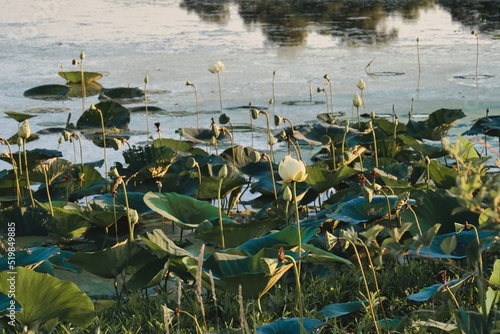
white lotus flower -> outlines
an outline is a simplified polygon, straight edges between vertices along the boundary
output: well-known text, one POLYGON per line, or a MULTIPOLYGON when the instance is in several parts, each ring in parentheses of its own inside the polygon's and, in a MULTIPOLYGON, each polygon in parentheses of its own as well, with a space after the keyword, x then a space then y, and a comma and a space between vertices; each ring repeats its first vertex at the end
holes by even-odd
POLYGON ((212 73, 219 73, 224 70, 224 63, 221 61, 219 60, 209 65, 208 70, 212 73))
POLYGON ((306 168, 303 162, 295 159, 288 155, 279 163, 278 170, 279 174, 282 179, 281 183, 286 183, 294 181, 297 182, 303 182, 307 177, 306 168))

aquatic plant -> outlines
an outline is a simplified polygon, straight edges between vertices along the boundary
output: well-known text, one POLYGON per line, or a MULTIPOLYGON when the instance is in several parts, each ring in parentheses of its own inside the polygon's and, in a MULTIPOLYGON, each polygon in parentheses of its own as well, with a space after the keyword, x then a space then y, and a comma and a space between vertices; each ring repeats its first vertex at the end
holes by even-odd
POLYGON ((224 63, 219 60, 209 65, 208 69, 211 73, 216 74, 217 74, 218 86, 219 93, 220 107, 220 113, 224 112, 223 111, 222 100, 222 94, 220 78, 220 72, 224 70, 225 68, 224 63))

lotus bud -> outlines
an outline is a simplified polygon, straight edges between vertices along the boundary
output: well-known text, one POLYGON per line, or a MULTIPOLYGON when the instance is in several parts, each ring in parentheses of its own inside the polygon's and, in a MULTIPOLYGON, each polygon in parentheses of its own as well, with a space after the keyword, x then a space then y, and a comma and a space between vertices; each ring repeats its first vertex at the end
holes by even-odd
POLYGON ((425 159, 425 164, 428 165, 430 165, 430 158, 427 156, 425 156, 424 161, 425 159))
POLYGON ((219 169, 218 176, 221 178, 226 178, 228 174, 228 170, 227 165, 224 164, 220 170, 219 169))
POLYGON ((144 79, 144 83, 147 84, 149 83, 149 77, 146 75, 144 79))
POLYGON ((224 71, 224 63, 221 61, 219 60, 209 65, 208 70, 212 73, 220 73, 223 69, 224 71))
POLYGON ((293 199, 292 193, 290 189, 291 188, 287 186, 287 188, 286 186, 283 192, 283 199, 288 202, 291 202, 293 199))
POLYGON ((376 115, 375 116, 375 112, 373 111, 371 111, 370 116, 372 120, 374 120, 376 115))
POLYGON ((58 139, 58 144, 61 144, 64 140, 64 136, 61 135, 58 139))
POLYGON ((327 135, 323 135, 320 140, 323 145, 329 145, 332 141, 331 137, 327 135))
POLYGON ((274 115, 274 120, 275 126, 279 126, 280 124, 284 122, 283 118, 277 115, 274 115))
POLYGON ((271 146, 276 144, 277 143, 277 139, 273 136, 271 135, 273 134, 268 134, 268 144, 271 145, 271 146))
POLYGON ((357 92, 355 92, 353 98, 353 106, 357 108, 361 107, 363 102, 360 96, 357 92))
POLYGON ((349 119, 347 119, 345 123, 345 128, 344 132, 347 133, 349 132, 349 119))
POLYGON ((395 119, 395 126, 397 127, 399 125, 399 121, 397 117, 395 119))
POLYGON ((218 125, 214 122, 212 124, 212 132, 215 138, 218 138, 220 134, 220 129, 218 125))
POLYGON ((272 98, 270 99, 268 104, 270 105, 274 104, 274 99, 272 98))
POLYGON ((20 125, 20 126, 18 130, 18 137, 22 139, 26 139, 30 137, 31 133, 30 124, 29 126, 28 120, 24 120, 20 125))
POLYGON ((366 87, 366 85, 363 79, 360 78, 357 84, 357 86, 362 92, 366 87))
POLYGON ((210 145, 212 146, 216 146, 217 142, 217 138, 214 136, 212 136, 210 140, 210 145))
POLYGON ((80 59, 83 60, 85 59, 85 54, 83 50, 80 54, 80 59))
POLYGON ((184 128, 180 128, 179 130, 179 134, 182 138, 185 134, 185 129, 184 128))
POLYGON ((285 131, 283 129, 280 133, 279 138, 285 140, 286 140, 288 136, 287 135, 285 131))
POLYGON ((252 119, 256 120, 256 118, 257 120, 260 114, 260 111, 259 110, 255 108, 251 108, 251 115, 252 119))
POLYGON ((110 170, 109 175, 110 176, 114 178, 119 178, 120 176, 116 167, 114 167, 110 170))
POLYGON ((256 151, 252 151, 249 156, 251 162, 255 162, 253 163, 260 161, 261 157, 259 153, 259 152, 256 151))
POLYGON ((16 142, 18 146, 22 146, 23 144, 23 139, 20 137, 18 137, 17 140, 17 142, 16 142))
POLYGON ((229 117, 224 113, 220 115, 219 119, 219 123, 222 124, 226 124, 230 122, 230 117, 229 117))
POLYGON ((186 165, 188 168, 192 168, 196 167, 198 163, 197 162, 193 157, 188 157, 187 162, 186 160, 186 165))

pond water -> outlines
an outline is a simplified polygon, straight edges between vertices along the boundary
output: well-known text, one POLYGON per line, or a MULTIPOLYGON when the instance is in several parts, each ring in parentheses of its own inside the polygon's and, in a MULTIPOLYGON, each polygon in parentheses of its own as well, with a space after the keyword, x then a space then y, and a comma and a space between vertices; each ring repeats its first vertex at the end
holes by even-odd
MULTIPOLYGON (((332 79, 335 111, 345 111, 350 118, 353 93, 360 77, 368 85, 363 93, 367 112, 390 114, 393 108, 402 122, 406 122, 409 112, 427 114, 439 108, 461 108, 468 116, 453 129, 452 136, 465 132, 475 119, 484 115, 487 107, 494 114, 499 114, 500 102, 498 98, 500 72, 499 21, 500 6, 496 2, 444 1, 278 1, 274 2, 237 0, 213 1, 184 0, 180 1, 89 0, 85 1, 53 0, 45 1, 3 0, 0 15, 0 109, 34 113, 38 116, 29 121, 33 130, 65 125, 69 112, 74 123, 81 114, 81 100, 47 101, 24 98, 23 92, 40 84, 65 84, 56 72, 62 70, 79 70, 70 63, 85 51, 84 70, 104 72, 99 82, 105 87, 144 87, 144 76, 149 76, 150 105, 164 108, 166 112, 150 115, 150 124, 160 121, 162 137, 179 138, 175 131, 182 127, 196 127, 195 101, 193 88, 186 85, 186 79, 195 83, 199 93, 200 127, 209 127, 211 117, 218 119, 219 101, 217 76, 207 70, 209 63, 222 59, 226 68, 220 75, 224 110, 234 125, 250 123, 248 110, 233 108, 249 104, 264 107, 273 96, 273 71, 276 103, 271 107, 273 113, 287 117, 296 125, 315 121, 317 114, 325 111, 325 104, 282 104, 288 101, 309 101, 312 86, 312 100, 323 102, 326 95, 316 92, 316 87, 325 87, 325 73, 332 79), (477 82, 475 79, 477 46, 479 50, 477 82), (364 69, 371 60, 371 75, 364 69), (478 39, 470 33, 478 30, 478 39)), ((145 113, 134 113, 127 134, 132 144, 146 141, 145 113)), ((17 122, 2 114, 0 136, 8 138, 16 132, 17 122)), ((59 134, 41 135, 40 141, 28 145, 56 150, 59 134)), ((102 150, 85 140, 84 161, 100 159, 102 150)), ((236 144, 249 145, 249 132, 235 133, 236 144)), ((73 159, 73 146, 65 142, 60 148, 66 158, 73 159)), ((123 161, 121 152, 109 150, 108 161, 123 161)), ((255 145, 259 149, 266 149, 265 135, 261 132, 255 145)), ((98 102, 97 96, 87 97, 86 105, 98 102)), ((265 119, 259 118, 256 125, 265 128, 265 119)))

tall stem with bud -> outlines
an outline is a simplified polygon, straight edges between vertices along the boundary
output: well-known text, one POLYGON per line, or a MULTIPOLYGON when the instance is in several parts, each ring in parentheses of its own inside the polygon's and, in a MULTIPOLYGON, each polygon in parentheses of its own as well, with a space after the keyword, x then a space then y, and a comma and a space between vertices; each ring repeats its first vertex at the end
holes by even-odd
POLYGON ((149 140, 149 136, 150 132, 149 123, 148 104, 147 97, 147 85, 149 82, 149 77, 146 75, 144 79, 144 101, 145 105, 146 121, 147 140, 148 142, 149 140))

